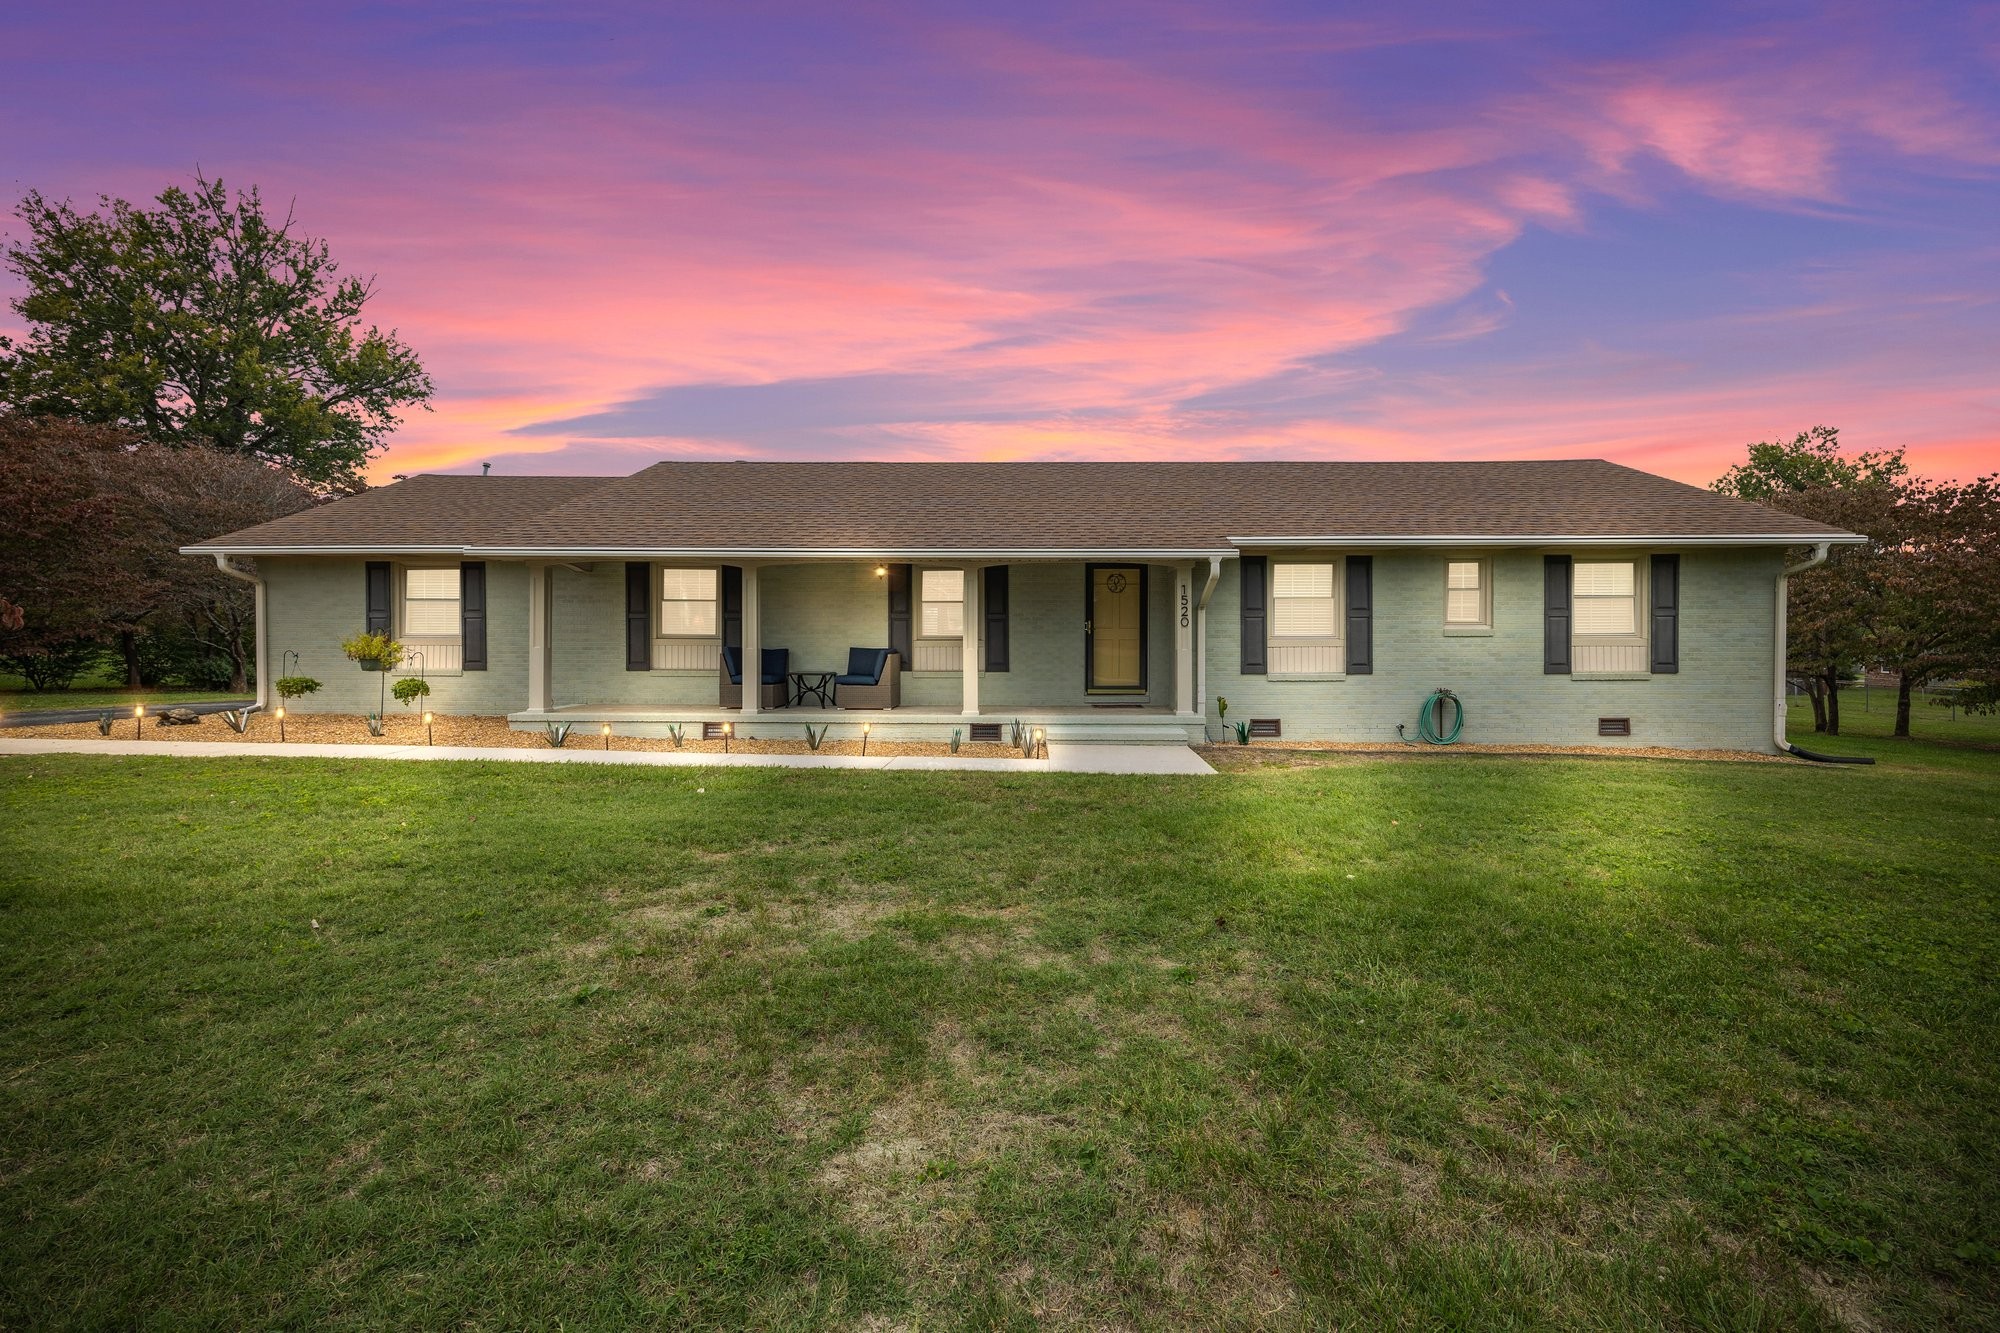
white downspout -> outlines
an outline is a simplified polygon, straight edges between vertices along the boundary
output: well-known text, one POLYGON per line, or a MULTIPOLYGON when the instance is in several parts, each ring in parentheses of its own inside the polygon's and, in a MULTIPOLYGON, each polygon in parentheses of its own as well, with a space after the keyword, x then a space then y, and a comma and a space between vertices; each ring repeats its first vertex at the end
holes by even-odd
POLYGON ((217 568, 227 575, 251 584, 254 590, 254 621, 255 631, 254 668, 256 679, 256 709, 266 708, 270 697, 271 681, 269 667, 270 655, 267 610, 267 588, 262 576, 234 565, 228 554, 216 553, 214 557, 217 568))
POLYGON ((1220 576, 1221 557, 1210 556, 1207 578, 1197 601, 1194 630, 1195 636, 1195 711, 1202 717, 1206 736, 1206 611, 1220 576))
POLYGON ((1774 666, 1773 686, 1774 694, 1773 739, 1779 753, 1791 753, 1793 748, 1787 738, 1788 706, 1786 690, 1788 647, 1788 580, 1790 575, 1815 567, 1828 558, 1831 543, 1821 542, 1814 545, 1813 554, 1806 560, 1781 570, 1775 581, 1774 666))

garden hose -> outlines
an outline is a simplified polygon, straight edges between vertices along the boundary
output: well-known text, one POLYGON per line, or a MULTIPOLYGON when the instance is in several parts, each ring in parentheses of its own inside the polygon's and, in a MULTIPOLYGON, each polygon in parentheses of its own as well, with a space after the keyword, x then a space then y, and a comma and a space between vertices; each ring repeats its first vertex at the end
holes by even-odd
POLYGON ((1421 708, 1418 721, 1418 733, 1423 740, 1434 745, 1448 745, 1456 742, 1462 730, 1464 715, 1463 705, 1449 689, 1436 689, 1428 696, 1421 708), (1448 731, 1444 729, 1443 719, 1447 702, 1450 707, 1450 723, 1448 731))

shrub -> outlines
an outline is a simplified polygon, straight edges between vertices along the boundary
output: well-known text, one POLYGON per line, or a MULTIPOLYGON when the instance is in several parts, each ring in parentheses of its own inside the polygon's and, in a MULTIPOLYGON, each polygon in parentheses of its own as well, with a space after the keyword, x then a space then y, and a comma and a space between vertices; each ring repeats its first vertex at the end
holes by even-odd
POLYGON ((26 679, 33 690, 66 690, 80 673, 97 663, 103 653, 100 645, 85 640, 47 646, 34 652, 17 652, 0 658, 9 669, 26 679))
POLYGON ((407 707, 413 707, 416 700, 426 697, 431 693, 431 688, 426 680, 420 677, 405 677, 397 681, 391 688, 391 692, 396 699, 407 707))

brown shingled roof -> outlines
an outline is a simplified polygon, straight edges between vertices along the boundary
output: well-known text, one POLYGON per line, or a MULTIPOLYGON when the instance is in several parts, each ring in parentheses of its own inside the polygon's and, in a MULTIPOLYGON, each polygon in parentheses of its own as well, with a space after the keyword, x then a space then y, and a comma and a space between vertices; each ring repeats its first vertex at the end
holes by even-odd
POLYGON ((409 550, 435 547, 455 549, 500 540, 522 522, 612 482, 606 477, 542 476, 507 477, 421 474, 385 487, 381 487, 213 539, 189 550, 245 553, 260 548, 301 548, 409 550))
POLYGON ((1260 539, 1450 543, 1641 539, 1800 541, 1850 537, 1836 528, 1600 460, 1500 462, 1027 462, 1023 463, 663 462, 622 479, 424 477, 210 542, 205 547, 253 554, 258 547, 460 545, 490 554, 809 551, 872 553, 1031 553, 1036 552, 1227 553, 1233 540, 1260 539))

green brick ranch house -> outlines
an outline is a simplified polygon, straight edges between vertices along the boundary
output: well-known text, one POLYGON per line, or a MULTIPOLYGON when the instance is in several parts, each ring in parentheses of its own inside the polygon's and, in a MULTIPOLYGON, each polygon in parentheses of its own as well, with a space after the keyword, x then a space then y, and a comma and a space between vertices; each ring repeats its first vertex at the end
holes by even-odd
POLYGON ((1770 749, 1781 711, 1785 572, 1855 535, 1604 461, 1453 462, 1025 463, 662 462, 626 478, 423 475, 189 548, 258 585, 260 703, 281 659, 326 684, 301 707, 357 713, 375 708, 379 681, 342 657, 340 641, 364 627, 396 635, 413 654, 398 670, 427 677, 437 712, 505 715, 522 728, 562 719, 637 735, 725 720, 752 737, 805 723, 870 724, 878 738, 984 737, 1018 720, 1060 739, 1175 743, 1223 734, 1218 711, 1282 737, 1392 742, 1436 687, 1464 701, 1464 741, 1770 749))

